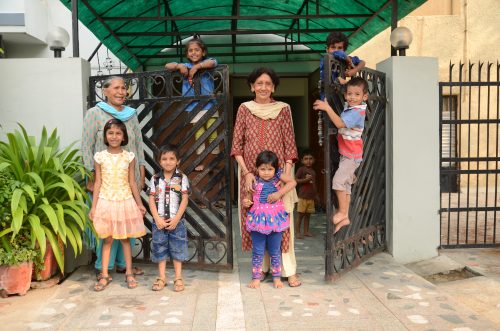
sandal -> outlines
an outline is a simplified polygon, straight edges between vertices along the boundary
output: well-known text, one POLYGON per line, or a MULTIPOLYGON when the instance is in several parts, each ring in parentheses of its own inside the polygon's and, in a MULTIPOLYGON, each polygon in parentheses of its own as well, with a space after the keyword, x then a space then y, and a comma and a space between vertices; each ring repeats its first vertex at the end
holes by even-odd
POLYGON ((137 287, 138 283, 135 278, 134 275, 135 274, 126 274, 125 277, 126 277, 125 282, 127 283, 127 287, 130 289, 133 289, 137 287))
MULTIPOLYGON (((144 275, 144 270, 138 267, 133 267, 132 270, 132 272, 135 276, 140 275, 144 275)), ((116 273, 122 273, 120 274, 126 273, 126 268, 124 268, 116 267, 116 273)))
POLYGON ((104 290, 109 284, 112 280, 111 277, 107 276, 103 276, 101 273, 101 276, 97 283, 94 286, 94 291, 99 292, 104 290), (103 281, 104 281, 104 283, 100 282, 103 281))
POLYGON ((162 290, 165 286, 166 284, 165 280, 159 277, 157 277, 155 282, 153 283, 152 288, 153 291, 158 291, 162 290))
MULTIPOLYGON (((99 281, 104 278, 103 274, 100 270, 96 269, 96 280, 99 281)), ((112 281, 112 277, 111 276, 107 276, 108 279, 109 277, 109 281, 112 281)))
POLYGON ((180 292, 184 290, 185 288, 182 278, 179 278, 174 280, 174 291, 176 292, 180 292))
POLYGON ((298 287, 302 285, 302 284, 298 278, 297 275, 293 275, 289 277, 288 278, 288 285, 291 287, 298 287))

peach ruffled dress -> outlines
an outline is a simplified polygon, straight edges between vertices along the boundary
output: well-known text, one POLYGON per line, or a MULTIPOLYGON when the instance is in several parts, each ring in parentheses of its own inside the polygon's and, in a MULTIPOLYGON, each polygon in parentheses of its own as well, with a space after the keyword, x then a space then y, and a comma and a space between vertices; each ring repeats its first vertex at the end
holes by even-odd
POLYGON ((123 150, 120 154, 113 154, 105 150, 95 154, 94 159, 101 167, 101 176, 102 180, 101 187, 93 221, 96 232, 100 238, 104 238, 111 237, 115 239, 135 238, 140 237, 146 234, 145 228, 142 215, 133 197, 128 179, 130 162, 134 162, 135 157, 134 153, 123 150))

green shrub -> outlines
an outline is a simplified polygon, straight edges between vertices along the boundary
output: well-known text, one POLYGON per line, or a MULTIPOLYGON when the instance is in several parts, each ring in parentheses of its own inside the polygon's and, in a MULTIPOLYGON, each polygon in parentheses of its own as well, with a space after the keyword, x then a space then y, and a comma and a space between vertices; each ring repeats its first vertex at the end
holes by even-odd
MULTIPOLYGON (((84 179, 88 174, 73 144, 60 150, 60 140, 55 129, 49 136, 44 126, 39 143, 34 137, 28 135, 23 126, 19 125, 21 129, 11 133, 7 133, 7 142, 0 142, 0 171, 5 174, 4 180, 8 181, 12 194, 9 199, 10 211, 2 221, 5 225, 0 228, 0 243, 6 251, 12 251, 14 239, 26 232, 28 235, 26 239, 31 249, 39 247, 41 255, 45 254, 47 239, 51 245, 60 268, 64 273, 64 261, 62 251, 58 244, 59 240, 65 245, 70 244, 76 256, 83 248, 82 232, 89 222, 87 215, 88 209, 86 204, 88 197, 84 189, 84 179)), ((5 191, 0 190, 0 199, 5 202, 5 191)))

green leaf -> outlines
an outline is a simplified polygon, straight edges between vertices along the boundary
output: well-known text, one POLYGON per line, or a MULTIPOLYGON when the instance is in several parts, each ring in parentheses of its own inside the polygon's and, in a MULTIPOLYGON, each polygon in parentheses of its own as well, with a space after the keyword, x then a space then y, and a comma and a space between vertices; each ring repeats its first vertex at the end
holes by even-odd
POLYGON ((28 194, 34 204, 35 202, 35 195, 33 190, 32 187, 26 184, 25 184, 22 186, 25 192, 28 193, 28 194))
POLYGON ((16 234, 20 231, 23 221, 23 217, 24 215, 23 211, 21 207, 19 207, 12 211, 12 221, 11 226, 13 230, 13 234, 15 235, 16 234))
POLYGON ((38 207, 39 208, 44 212, 48 219, 50 223, 55 234, 58 234, 60 230, 59 225, 59 223, 56 214, 54 210, 51 205, 45 204, 43 204, 38 207))
POLYGON ((34 180, 36 185, 40 191, 41 194, 43 195, 45 191, 45 187, 42 180, 39 175, 33 172, 30 172, 25 174, 30 177, 34 180))
POLYGON ((53 252, 59 267, 62 273, 64 274, 64 260, 62 252, 58 242, 57 237, 48 227, 42 225, 43 228, 45 232, 45 234, 50 243, 52 247, 53 252))
POLYGON ((2 238, 6 235, 13 232, 13 230, 10 226, 10 228, 7 228, 1 231, 0 232, 0 238, 2 238))
POLYGON ((82 250, 82 238, 80 233, 79 233, 77 228, 72 224, 69 225, 67 233, 67 237, 72 247, 75 254, 75 258, 82 250))
POLYGON ((58 235, 65 245, 66 245, 67 227, 66 221, 64 215, 63 209, 61 205, 57 203, 53 205, 53 209, 55 206, 55 209, 57 217, 59 224, 59 230, 58 235))
POLYGON ((45 254, 46 246, 46 240, 45 233, 41 224, 40 220, 38 216, 33 214, 28 216, 28 219, 31 226, 31 230, 39 244, 40 249, 43 256, 45 254))
POLYGON ((73 210, 66 208, 65 207, 64 212, 65 214, 69 216, 66 217, 71 217, 71 219, 75 221, 76 225, 78 225, 80 229, 81 229, 83 230, 84 226, 84 219, 81 219, 80 215, 73 211, 73 210))
POLYGON ((23 194, 23 191, 20 189, 15 189, 13 192, 11 202, 11 207, 12 215, 17 208, 18 208, 19 202, 23 194))
POLYGON ((0 171, 1 171, 9 167, 10 165, 10 164, 6 162, 2 162, 1 164, 0 162, 0 171))

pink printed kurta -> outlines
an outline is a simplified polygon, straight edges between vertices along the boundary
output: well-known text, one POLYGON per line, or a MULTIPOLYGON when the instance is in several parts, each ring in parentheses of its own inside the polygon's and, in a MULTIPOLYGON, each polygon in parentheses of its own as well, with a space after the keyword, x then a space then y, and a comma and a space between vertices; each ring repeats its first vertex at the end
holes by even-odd
MULTIPOLYGON (((256 173, 255 162, 258 154, 265 150, 269 150, 275 153, 279 160, 279 167, 284 168, 286 159, 294 162, 298 159, 298 155, 295 140, 291 111, 289 107, 284 107, 275 119, 265 120, 255 116, 242 104, 238 109, 236 121, 233 133, 233 140, 231 152, 231 156, 241 155, 249 171, 256 173)), ((252 243, 250 233, 246 230, 245 221, 248 209, 241 207, 240 219, 242 232, 242 249, 249 252, 252 248, 252 243)), ((289 229, 283 232, 282 247, 282 252, 287 252, 288 250, 290 236, 289 229)), ((240 202, 246 195, 244 188, 244 178, 241 178, 240 187, 240 202)))

